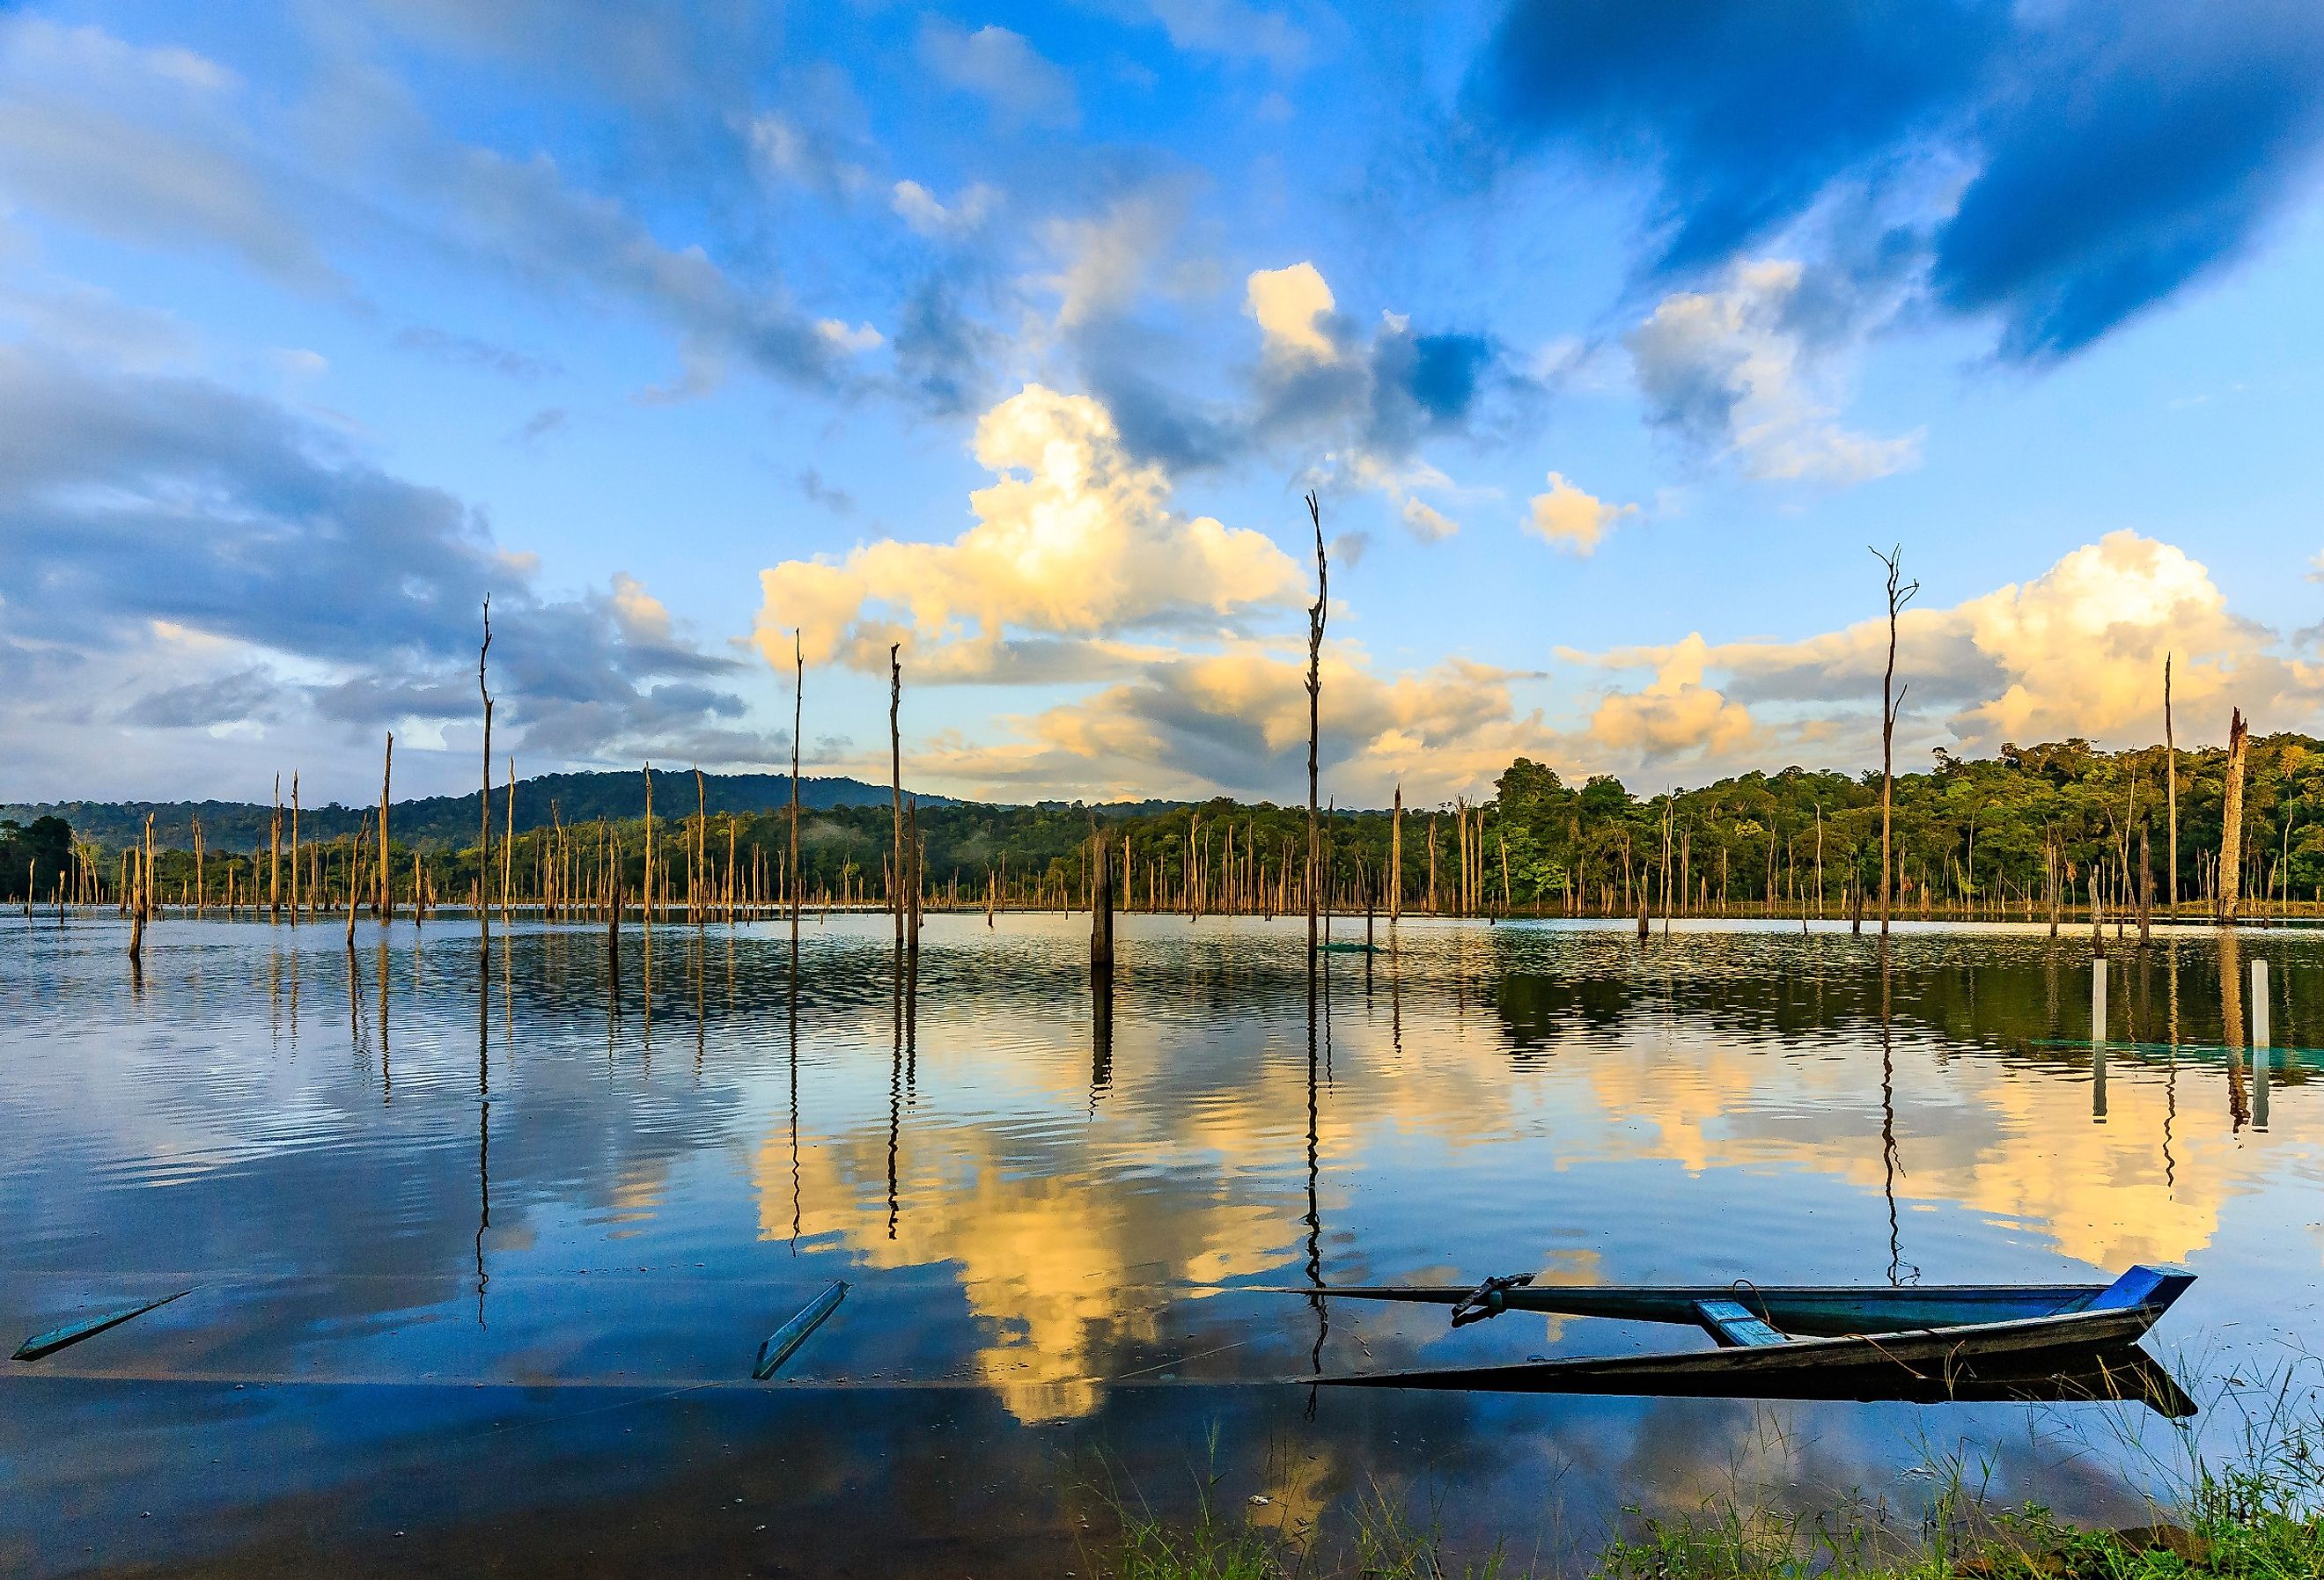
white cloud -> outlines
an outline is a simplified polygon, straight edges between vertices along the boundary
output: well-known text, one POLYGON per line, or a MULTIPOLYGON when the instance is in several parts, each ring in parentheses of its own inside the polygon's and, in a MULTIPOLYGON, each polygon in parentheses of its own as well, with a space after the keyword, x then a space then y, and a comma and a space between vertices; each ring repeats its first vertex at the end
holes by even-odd
MULTIPOLYGON (((2122 530, 2067 553, 2041 575, 1941 608, 1908 607, 1899 621, 1898 680, 1907 687, 1899 760, 1933 745, 1976 752, 2078 736, 2114 745, 2160 740, 2163 661, 2173 653, 2175 719, 2181 742, 2221 738, 2230 707, 2239 707, 2263 728, 2313 727, 2324 705, 2324 670, 2289 655, 2273 632, 2234 614, 2205 567, 2177 547, 2122 530)), ((1565 656, 1603 667, 1654 669, 1656 679, 1639 693, 1610 693, 1591 722, 1591 744, 1647 758, 1689 753, 1727 758, 1729 766, 1804 759, 1855 769, 1877 759, 1879 688, 1887 651, 1886 617, 1874 616, 1840 630, 1792 641, 1706 643, 1697 635, 1673 645, 1565 656)))
POLYGON ((838 349, 851 353, 860 353, 876 349, 885 342, 882 335, 868 324, 860 324, 851 327, 840 319, 825 319, 816 321, 816 329, 824 338, 838 349))
POLYGON ((1001 193, 984 183, 973 183, 959 193, 950 206, 941 203, 928 189, 912 180, 897 180, 891 190, 891 208, 917 233, 933 238, 954 237, 976 230, 997 207, 1001 193))
POLYGON ((744 125, 744 136, 754 160, 768 174, 807 188, 847 195, 858 193, 871 183, 871 173, 862 163, 840 153, 830 138, 779 113, 768 111, 751 117, 744 125))
POLYGON ((1079 124, 1078 98, 1071 75, 1038 52, 1022 34, 990 23, 973 32, 933 15, 924 21, 918 41, 921 61, 945 82, 983 98, 1002 122, 1065 128, 1079 124))
POLYGON ((1605 534, 1622 520, 1638 513, 1636 504, 1611 505, 1586 492, 1555 471, 1547 474, 1548 491, 1530 498, 1527 528, 1554 546, 1583 557, 1591 554, 1605 534))
POLYGON ((1671 293, 1626 338, 1652 421, 1714 454, 1729 456, 1752 477, 1857 484, 1918 465, 1922 435, 1876 438, 1839 425, 1815 349, 1789 319, 1803 274, 1796 261, 1762 260, 1738 263, 1722 291, 1671 293))
MULTIPOLYGON (((989 745, 956 744, 916 758, 935 779, 985 795, 1080 796, 1095 799, 1160 794, 1198 798, 1222 792, 1288 798, 1304 790, 1307 724, 1304 652, 1287 642, 1233 642, 1216 651, 1157 654, 1120 682, 1034 716, 1012 719, 1009 738, 989 745)), ((1345 804, 1385 804, 1399 783, 1412 804, 1479 790, 1539 736, 1539 723, 1514 717, 1507 672, 1454 660, 1419 673, 1380 676, 1356 649, 1334 642, 1327 649, 1321 675, 1321 765, 1328 792, 1345 804)))
POLYGON ((1416 539, 1429 542, 1439 541, 1458 532, 1460 524, 1417 497, 1407 497, 1399 514, 1403 522, 1416 539))
POLYGON ((1336 305, 1331 289, 1312 263, 1303 262, 1280 269, 1254 271, 1247 279, 1245 310, 1261 328, 1265 356, 1286 361, 1305 360, 1327 364, 1337 360, 1341 352, 1328 332, 1328 321, 1336 305))
POLYGON ((1602 699, 1591 720, 1589 735, 1595 744, 1629 754, 1641 762, 1661 762, 1683 756, 1714 757, 1734 753, 1757 738, 1749 710, 1702 683, 1709 648, 1700 634, 1692 634, 1664 652, 1655 680, 1640 691, 1610 693, 1602 699))
POLYGON ((1058 294, 1057 326, 1069 330, 1121 311, 1157 275, 1176 288, 1199 283, 1206 273, 1199 266, 1172 263, 1170 252, 1183 218, 1184 195, 1166 185, 1142 188, 1118 198, 1102 214, 1090 217, 1052 220, 1045 228, 1049 249, 1064 261, 1061 273, 1037 282, 1058 294))
POLYGON ((1239 0, 1143 0, 1144 6, 1164 28, 1173 45, 1183 50, 1213 54, 1231 59, 1263 59, 1279 70, 1296 70, 1306 60, 1310 42, 1305 33, 1283 14, 1256 8, 1239 0))
POLYGON ((1250 612, 1296 605, 1303 587, 1299 568, 1264 534, 1172 512, 1166 473, 1127 454, 1110 415, 1097 401, 1032 385, 987 412, 977 426, 974 454, 998 478, 969 497, 978 523, 949 543, 874 542, 859 546, 840 561, 788 561, 764 571, 757 638, 771 663, 788 664, 790 631, 803 627, 807 659, 884 670, 888 643, 903 642, 925 678, 958 679, 1007 678, 1126 663, 1137 656, 1121 637, 1193 623, 1230 624, 1250 612))

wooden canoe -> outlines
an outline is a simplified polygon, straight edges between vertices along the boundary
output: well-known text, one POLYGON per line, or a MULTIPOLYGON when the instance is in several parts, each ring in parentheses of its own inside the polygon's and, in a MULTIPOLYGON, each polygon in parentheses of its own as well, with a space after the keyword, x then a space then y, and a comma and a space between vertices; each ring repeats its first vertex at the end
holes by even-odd
MULTIPOLYGON (((2192 1276, 2141 1266, 2106 1286, 1961 1286, 1895 1289, 1812 1287, 1516 1288, 1495 1291, 1502 1308, 1682 1323, 1702 1326, 1720 1347, 1704 1350, 1332 1375, 1313 1380, 1327 1385, 1572 1393, 1744 1397, 1951 1400, 2020 1396, 2024 1384, 2135 1370, 2138 1395, 2173 1414, 2193 1407, 2134 1346, 2193 1281, 2192 1276)), ((1476 1291, 1341 1288, 1303 1293, 1422 1301, 1457 1307, 1476 1291)), ((2101 1396, 2129 1397, 2116 1388, 2101 1396)))
MULTIPOLYGON (((1640 1286, 1536 1285, 1496 1290, 1483 1302, 1492 1309, 1700 1326, 1699 1309, 1705 1302, 1737 1302, 1782 1333, 1795 1336, 1849 1336, 2029 1319, 2084 1312, 2123 1284, 2115 1284, 1858 1286, 1714 1285, 1640 1286)), ((1395 1301, 1458 1307, 1476 1291, 1459 1286, 1277 1286, 1257 1291, 1395 1301)), ((2136 1267, 2123 1277, 2166 1281, 2148 1292, 2159 1316, 2192 1281, 2192 1277, 2136 1267)))

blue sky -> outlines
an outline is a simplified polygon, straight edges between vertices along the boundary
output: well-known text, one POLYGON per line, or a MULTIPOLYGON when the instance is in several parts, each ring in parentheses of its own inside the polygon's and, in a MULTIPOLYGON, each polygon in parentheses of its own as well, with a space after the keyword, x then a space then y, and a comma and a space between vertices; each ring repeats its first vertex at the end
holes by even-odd
POLYGON ((2216 737, 2234 705, 2265 729, 2318 725, 2317 527, 2324 18, 2297 5, 1513 1, 1426 9, 1171 0, 936 6, 348 2, 337 5, 26 6, 0 28, 0 735, 10 766, 0 796, 263 794, 278 769, 359 799, 388 729, 413 791, 474 782, 477 605, 493 596, 496 744, 524 774, 572 765, 787 763, 791 632, 808 648, 804 758, 817 770, 884 777, 887 648, 902 648, 908 778, 988 798, 1298 793, 1312 487, 1332 555, 1325 789, 1357 803, 1477 794, 1517 753, 1658 787, 1752 767, 1877 762, 1880 545, 1923 585, 1904 622, 1904 758, 2078 734, 2113 743, 2158 735, 2162 656, 2176 652, 2181 739, 2216 737))

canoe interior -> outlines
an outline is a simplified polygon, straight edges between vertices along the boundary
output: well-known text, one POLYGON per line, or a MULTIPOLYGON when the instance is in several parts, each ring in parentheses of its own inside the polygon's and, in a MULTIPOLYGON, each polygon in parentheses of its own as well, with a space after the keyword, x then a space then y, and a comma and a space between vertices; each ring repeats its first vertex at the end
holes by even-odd
MULTIPOLYGON (((2081 1310, 2111 1286, 2097 1284, 2018 1286, 1925 1286, 1884 1289, 1856 1286, 1761 1286, 1732 1284, 1692 1286, 1533 1286, 1507 1289, 1499 1298, 1504 1310, 1694 1325, 1700 1303, 1733 1301, 1789 1335, 1812 1337, 1886 1333, 2064 1315, 2081 1310)), ((1452 1306, 1468 1297, 1471 1289, 1449 1286, 1342 1286, 1320 1291, 1328 1296, 1452 1306)))

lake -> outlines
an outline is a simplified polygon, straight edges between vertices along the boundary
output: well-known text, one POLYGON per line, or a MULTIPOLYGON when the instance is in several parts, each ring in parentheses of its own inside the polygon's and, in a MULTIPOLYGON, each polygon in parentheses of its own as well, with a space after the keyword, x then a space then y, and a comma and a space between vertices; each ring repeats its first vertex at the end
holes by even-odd
POLYGON ((2102 1281, 2135 1261, 2183 1263, 2200 1280, 2147 1342, 2205 1403, 2193 1440, 2223 1450, 2268 1385, 2312 1386, 2324 1208, 2311 1045, 2324 1045, 2324 939, 2295 931, 2181 929, 2145 951, 2111 943, 2105 1048, 2095 1048, 2088 934, 1905 924, 1883 955, 1871 933, 1684 922, 1642 943, 1624 923, 1403 921, 1376 956, 1332 955, 1311 1020, 1301 921, 1123 916, 1110 1039, 1093 1035, 1085 915, 930 915, 911 1004, 900 1002, 885 916, 807 918, 796 985, 785 925, 628 927, 616 979, 600 928, 521 924, 481 957, 473 921, 358 923, 351 961, 339 928, 163 919, 133 980, 124 923, 47 914, 0 923, 0 1334, 190 1289, 171 1304, 0 1379, 0 1566, 23 1574, 576 1573, 692 1565, 720 1573, 1088 1575, 1121 1503, 1183 1515, 1195 1499, 1295 1530, 1381 1491, 1441 1522, 1457 1550, 1502 1540, 1519 1562, 1554 1569, 1585 1558, 1628 1508, 1681 1512, 1729 1494, 1812 1504, 1850 1493, 1910 1509, 1954 1455, 1990 1491, 2088 1519, 2128 1518, 2187 1445, 2139 1405, 1764 1403, 1309 1389, 1312 1373, 1701 1344, 1677 1330, 1514 1314, 1451 1333, 1440 1310, 1259 1292, 1245 1286, 1462 1281, 1522 1270, 1582 1282, 2102 1281), (772 1381, 749 1380, 760 1341, 835 1278, 851 1291, 772 1381), (2245 1049, 2252 960, 2268 962, 2273 1050, 2255 1064, 2245 1049))

